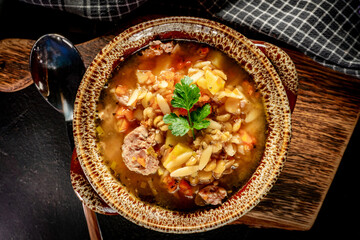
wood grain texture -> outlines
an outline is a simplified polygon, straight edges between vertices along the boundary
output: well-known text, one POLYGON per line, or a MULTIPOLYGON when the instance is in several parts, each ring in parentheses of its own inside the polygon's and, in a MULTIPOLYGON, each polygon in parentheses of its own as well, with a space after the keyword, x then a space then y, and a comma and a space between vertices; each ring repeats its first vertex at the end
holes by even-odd
MULTIPOLYGON (((0 92, 13 92, 18 91, 32 84, 33 82, 29 68, 29 58, 32 46, 35 42, 34 40, 22 39, 2 39, 0 42, 0 92)), ((90 64, 92 60, 104 45, 106 45, 115 35, 107 35, 109 36, 100 37, 96 39, 77 45, 76 46, 81 53, 83 59, 86 67, 90 64)))
POLYGON ((85 218, 86 219, 89 232, 90 239, 93 240, 101 240, 103 239, 102 236, 99 226, 98 221, 96 215, 97 214, 90 209, 83 203, 82 205, 83 207, 85 218))
POLYGON ((11 92, 15 91, 20 90, 28 86, 33 83, 29 69, 29 65, 28 65, 31 48, 35 41, 31 40, 21 39, 4 39, 0 41, 0 91, 5 92, 11 92))
POLYGON ((274 227, 297 230, 305 230, 310 229, 314 222, 341 160, 343 154, 358 119, 360 107, 360 80, 331 70, 316 63, 306 56, 295 51, 285 49, 296 65, 299 77, 299 89, 297 102, 292 117, 292 138, 287 161, 279 179, 266 198, 256 207, 244 217, 234 223, 244 223, 260 227, 274 227))
MULTIPOLYGON (((310 229, 314 222, 341 160, 343 154, 358 119, 360 107, 360 80, 334 71, 318 64, 304 55, 294 50, 284 49, 294 62, 298 72, 299 82, 298 97, 295 109, 292 115, 292 138, 287 161, 278 181, 267 196, 251 211, 245 216, 234 222, 234 224, 245 224, 256 227, 270 227, 297 230, 305 230, 310 229)), ((86 66, 88 66, 99 51, 115 36, 107 35, 76 46, 81 54, 86 66)), ((18 60, 19 71, 14 70, 12 74, 21 78, 24 74, 23 68, 29 62, 18 60)), ((18 55, 26 54, 28 50, 24 48, 18 55)), ((26 46, 31 45, 31 40, 27 43, 22 45, 26 46)), ((0 78, 2 81, 2 74, 0 68, 0 78)))

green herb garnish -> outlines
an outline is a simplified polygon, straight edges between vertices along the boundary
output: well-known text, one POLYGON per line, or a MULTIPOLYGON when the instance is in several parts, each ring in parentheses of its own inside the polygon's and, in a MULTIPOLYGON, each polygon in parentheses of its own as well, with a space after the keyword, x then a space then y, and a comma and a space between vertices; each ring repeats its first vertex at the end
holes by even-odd
POLYGON ((193 137, 195 139, 194 129, 200 130, 209 127, 210 121, 204 119, 211 113, 211 108, 209 104, 204 105, 191 112, 190 111, 193 107, 199 100, 200 96, 200 90, 196 84, 192 84, 192 79, 186 75, 185 77, 181 79, 181 82, 176 84, 175 87, 173 98, 171 101, 171 105, 175 108, 184 108, 187 112, 187 118, 182 116, 178 116, 174 113, 166 114, 163 119, 166 124, 169 124, 169 128, 174 136, 184 136, 191 129, 193 137))

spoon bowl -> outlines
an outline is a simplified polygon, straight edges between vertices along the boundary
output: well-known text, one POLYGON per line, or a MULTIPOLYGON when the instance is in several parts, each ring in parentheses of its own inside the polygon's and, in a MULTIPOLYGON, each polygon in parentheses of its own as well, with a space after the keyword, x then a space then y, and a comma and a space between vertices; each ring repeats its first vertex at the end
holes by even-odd
POLYGON ((85 70, 85 66, 80 54, 73 44, 69 40, 62 36, 57 34, 46 34, 36 41, 30 53, 30 69, 32 77, 37 88, 41 94, 55 109, 64 114, 66 121, 72 121, 73 106, 77 90, 85 70))

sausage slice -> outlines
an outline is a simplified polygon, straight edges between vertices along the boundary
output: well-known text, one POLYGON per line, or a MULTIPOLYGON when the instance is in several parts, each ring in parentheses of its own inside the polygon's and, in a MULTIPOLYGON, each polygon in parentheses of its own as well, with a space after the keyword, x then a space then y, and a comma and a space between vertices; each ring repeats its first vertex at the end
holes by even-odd
POLYGON ((148 149, 155 145, 155 135, 147 130, 147 128, 143 126, 139 126, 132 131, 124 138, 124 142, 122 146, 122 154, 123 160, 128 169, 135 172, 145 175, 153 174, 158 170, 159 166, 159 161, 156 156, 149 153, 148 149))
POLYGON ((208 185, 200 190, 197 195, 195 200, 196 204, 201 206, 206 205, 216 205, 221 204, 223 199, 227 196, 227 193, 225 189, 216 185, 208 185))

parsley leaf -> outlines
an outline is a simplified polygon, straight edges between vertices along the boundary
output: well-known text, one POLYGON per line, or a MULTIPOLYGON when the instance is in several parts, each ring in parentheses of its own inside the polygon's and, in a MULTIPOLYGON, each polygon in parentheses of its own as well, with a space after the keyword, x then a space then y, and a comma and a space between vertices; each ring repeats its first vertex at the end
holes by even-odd
POLYGON ((193 127, 198 130, 205 128, 207 128, 210 124, 210 122, 211 121, 203 119, 205 118, 210 114, 211 110, 211 108, 209 104, 207 104, 202 107, 203 108, 198 108, 190 113, 190 118, 191 118, 193 123, 193 127))
POLYGON ((182 79, 181 80, 181 84, 179 83, 176 84, 175 87, 173 98, 171 102, 172 106, 176 108, 183 108, 189 111, 199 99, 200 95, 200 89, 194 84, 190 84, 192 83, 192 79, 190 77, 186 76, 182 79))
POLYGON ((188 114, 187 118, 180 116, 178 116, 174 113, 166 114, 163 119, 166 124, 169 124, 169 128, 174 136, 182 136, 186 134, 189 130, 192 130, 193 137, 195 140, 194 129, 200 130, 209 127, 210 121, 204 119, 211 113, 211 108, 209 104, 207 104, 200 108, 200 107, 190 113, 190 109, 199 101, 200 95, 200 90, 196 84, 192 84, 192 79, 186 75, 181 81, 181 82, 176 84, 175 87, 173 98, 171 102, 172 106, 176 108, 182 108, 186 109, 188 114))
POLYGON ((189 123, 187 119, 183 117, 179 117, 174 113, 169 113, 171 114, 167 114, 163 117, 163 121, 168 124, 169 124, 169 128, 174 136, 182 136, 186 134, 190 129, 190 127, 189 123))

